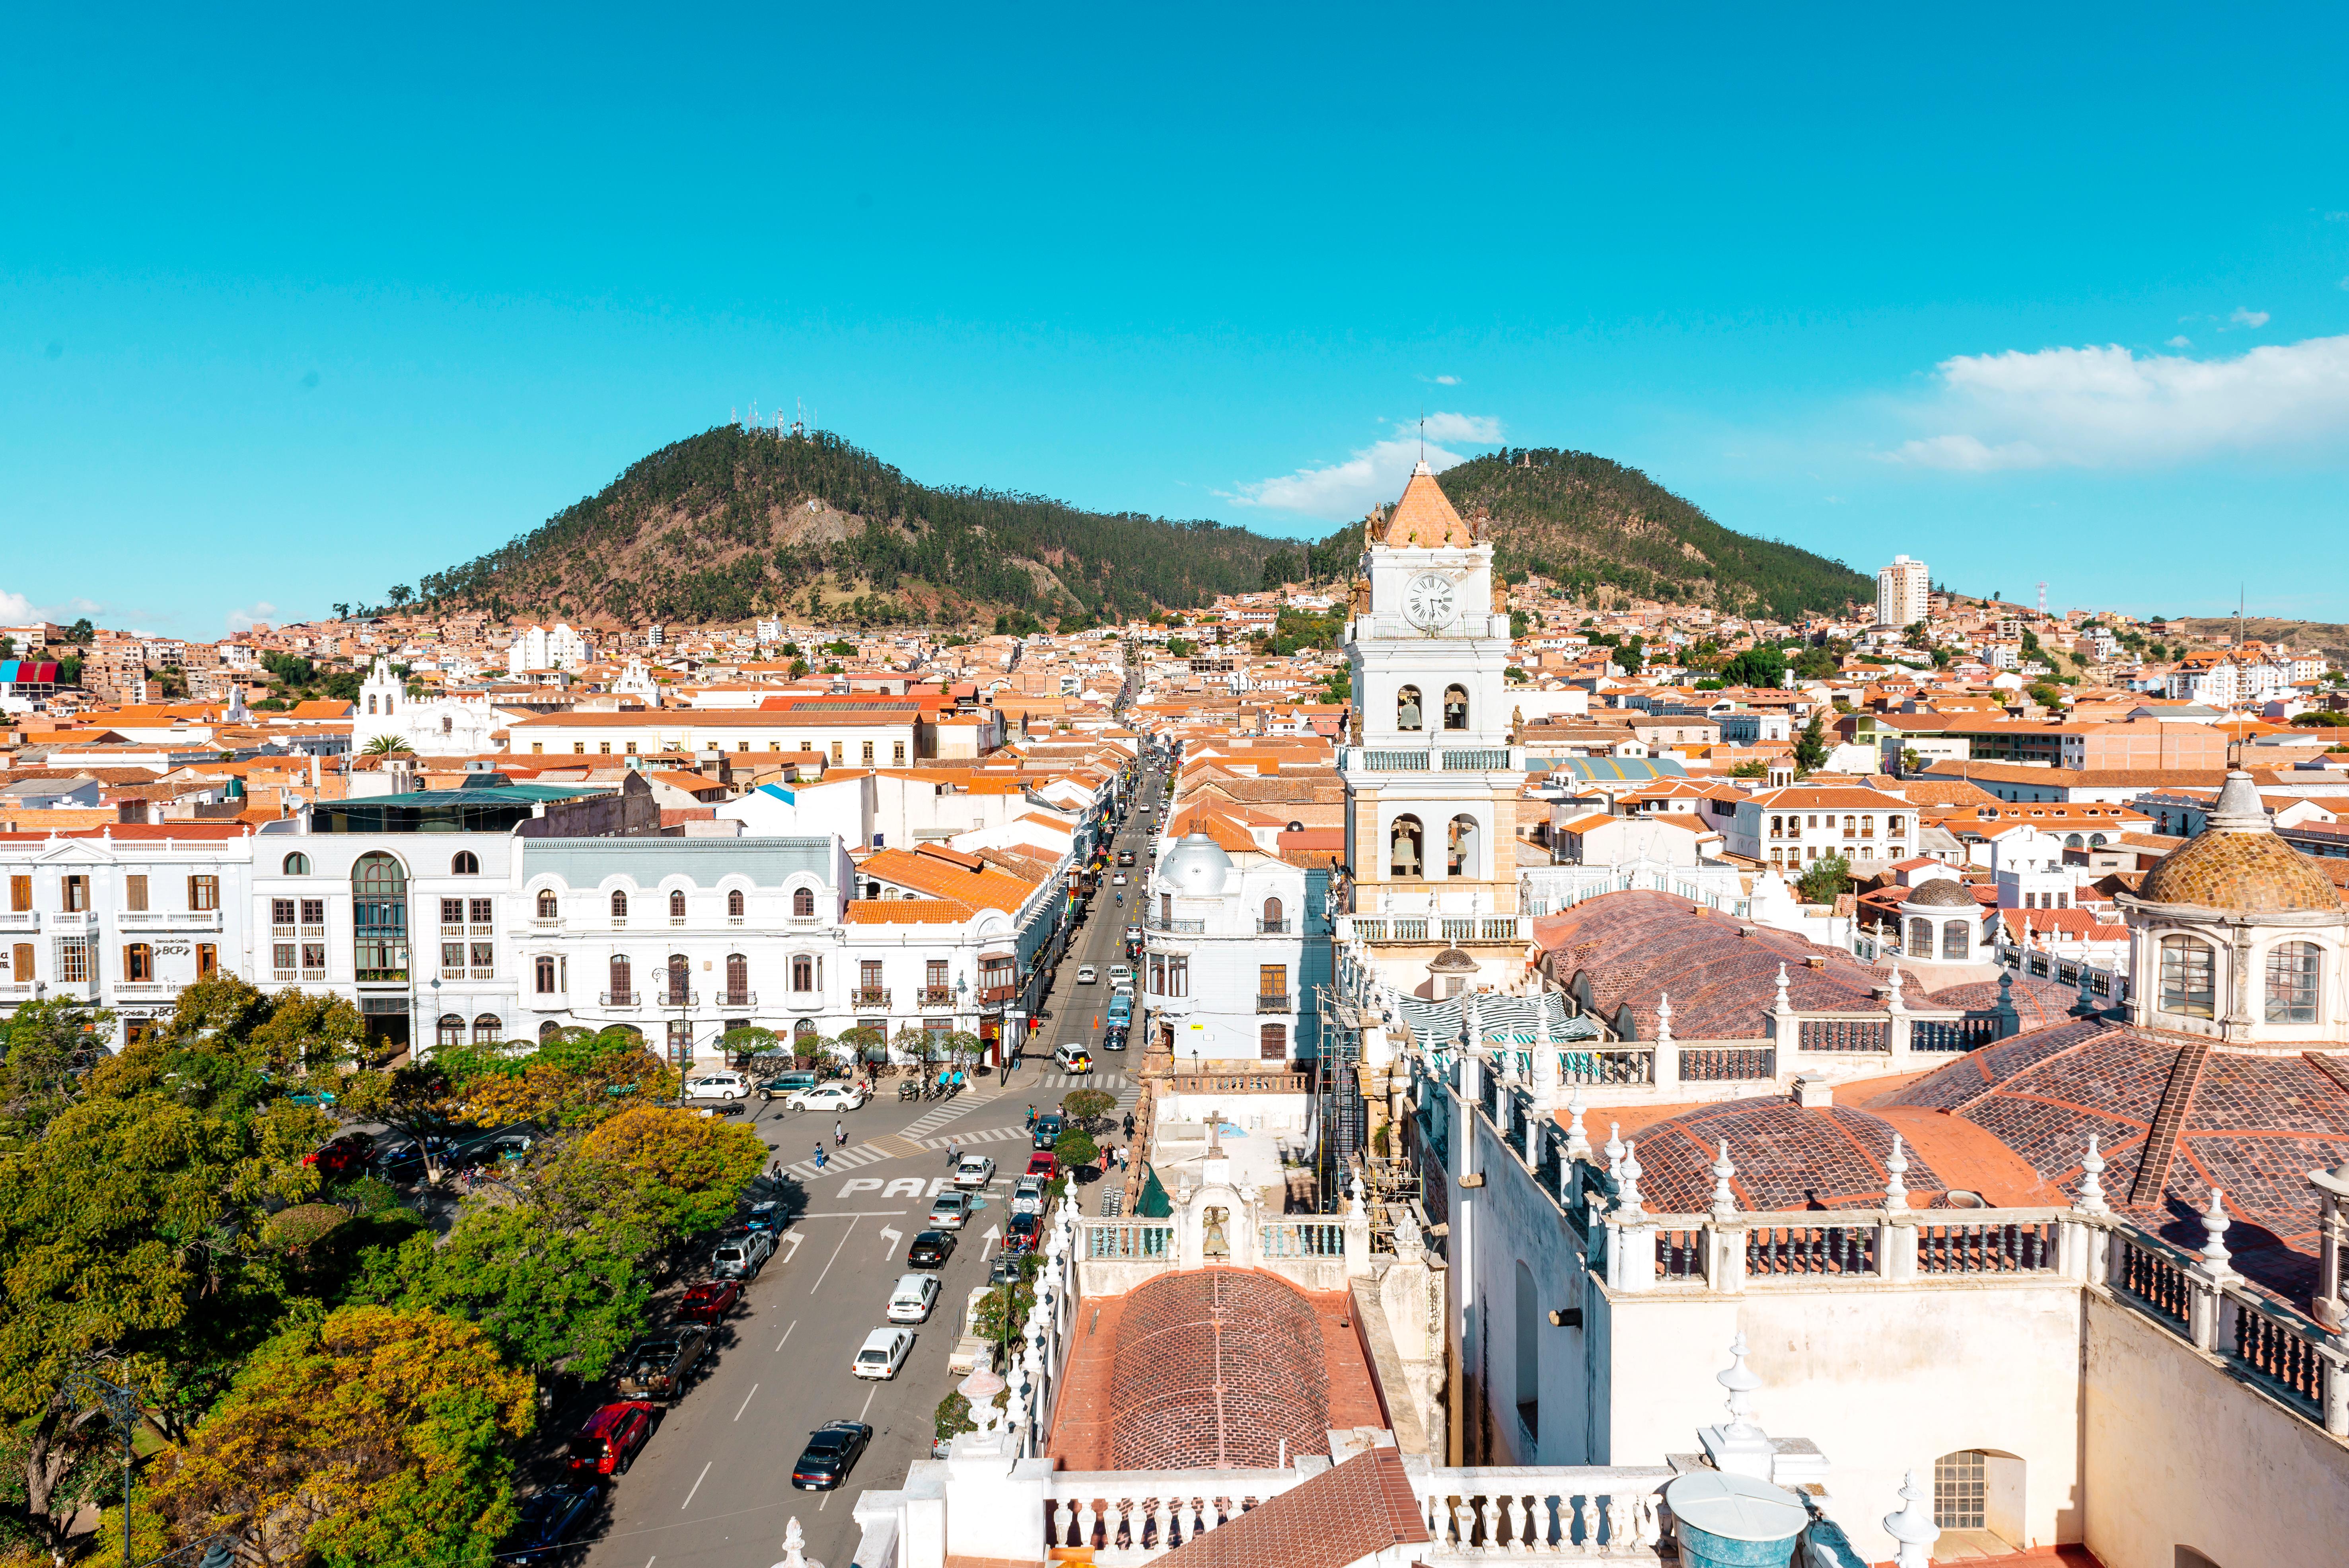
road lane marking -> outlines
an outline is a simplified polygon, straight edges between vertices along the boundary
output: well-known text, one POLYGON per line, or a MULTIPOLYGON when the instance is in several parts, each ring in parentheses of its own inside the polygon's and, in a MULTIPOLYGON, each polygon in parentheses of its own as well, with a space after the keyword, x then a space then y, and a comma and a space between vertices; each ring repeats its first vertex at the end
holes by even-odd
POLYGON ((854 1223, 844 1229, 841 1240, 814 1284, 811 1287, 811 1295, 816 1294, 840 1253, 841 1249, 844 1247, 845 1242, 854 1230, 854 1223))
POLYGON ((869 1388, 867 1398, 860 1411, 857 1418, 861 1423, 869 1412, 870 1407, 878 1390, 878 1382, 874 1381, 869 1388))
POLYGON ((896 1243, 903 1239, 903 1233, 890 1227, 882 1227, 879 1233, 888 1243, 885 1246, 884 1262, 895 1252, 896 1243))
POLYGON ((740 1416, 747 1409, 747 1406, 759 1389, 760 1385, 755 1383, 745 1398, 733 1418, 734 1421, 739 1422, 740 1416))
POLYGON ((680 1511, 688 1508, 697 1493, 699 1486, 714 1464, 714 1460, 707 1462, 693 1486, 689 1491, 687 1498, 680 1505, 680 1511))
POLYGON ((900 1217, 910 1212, 906 1211, 847 1211, 802 1214, 799 1218, 802 1220, 839 1218, 887 1217, 900 1217))
POLYGON ((792 1324, 787 1326, 785 1331, 776 1347, 778 1353, 788 1340, 796 1326, 796 1319, 792 1324))

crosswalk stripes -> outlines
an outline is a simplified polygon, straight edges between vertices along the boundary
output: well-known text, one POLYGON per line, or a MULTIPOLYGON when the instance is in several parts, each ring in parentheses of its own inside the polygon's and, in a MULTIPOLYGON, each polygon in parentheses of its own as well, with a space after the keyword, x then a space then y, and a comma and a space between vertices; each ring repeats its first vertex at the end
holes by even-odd
POLYGON ((1022 1127, 1005 1127, 973 1130, 957 1135, 934 1137, 925 1141, 923 1148, 928 1151, 940 1151, 951 1147, 966 1148, 979 1144, 1028 1139, 1030 1134, 1022 1127))
POLYGON ((845 1149, 828 1150, 825 1165, 820 1171, 812 1158, 782 1167, 785 1171, 803 1181, 812 1176, 854 1170, 872 1163, 929 1152, 928 1147, 896 1133, 876 1137, 845 1149))
POLYGON ((904 1136, 918 1139, 948 1121, 957 1119, 996 1097, 975 1097, 966 1093, 947 1104, 924 1114, 900 1130, 904 1136))
POLYGON ((1129 1081, 1125 1074, 1115 1072, 1100 1072, 1086 1074, 1057 1072, 1044 1075, 1040 1080, 1039 1087, 1045 1088, 1098 1088, 1106 1090, 1114 1090, 1126 1087, 1129 1081))

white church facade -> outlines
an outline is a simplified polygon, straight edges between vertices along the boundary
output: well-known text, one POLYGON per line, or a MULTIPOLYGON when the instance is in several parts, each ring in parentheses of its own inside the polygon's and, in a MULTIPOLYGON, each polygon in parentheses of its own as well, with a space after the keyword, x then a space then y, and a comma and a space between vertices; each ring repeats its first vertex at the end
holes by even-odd
POLYGON ((387 659, 378 655, 360 692, 353 719, 353 749, 363 750, 378 738, 388 738, 419 757, 479 756, 503 749, 498 737, 507 724, 507 717, 493 707, 486 697, 409 697, 406 684, 393 673, 387 659))

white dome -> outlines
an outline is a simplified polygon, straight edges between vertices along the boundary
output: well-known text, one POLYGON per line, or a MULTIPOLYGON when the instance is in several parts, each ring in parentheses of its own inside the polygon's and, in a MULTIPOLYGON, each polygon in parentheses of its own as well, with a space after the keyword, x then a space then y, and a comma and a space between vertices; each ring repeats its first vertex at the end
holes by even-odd
POLYGON ((1234 864, 1225 851, 1205 833, 1194 832, 1182 837, 1162 860, 1154 883, 1157 891, 1172 892, 1179 896, 1216 896, 1223 892, 1234 864))

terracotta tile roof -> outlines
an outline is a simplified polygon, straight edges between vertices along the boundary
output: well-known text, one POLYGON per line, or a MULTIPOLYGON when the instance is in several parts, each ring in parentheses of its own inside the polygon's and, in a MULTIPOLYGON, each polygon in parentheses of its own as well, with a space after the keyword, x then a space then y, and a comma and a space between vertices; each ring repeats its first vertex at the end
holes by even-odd
POLYGON ((1429 549, 1467 547, 1474 542, 1473 535, 1423 460, 1416 468, 1389 518, 1383 541, 1388 547, 1429 549))
POLYGON ((1429 1542, 1417 1499, 1396 1449, 1376 1447, 1194 1539, 1160 1560, 1174 1568, 1345 1568, 1396 1544, 1429 1542))

